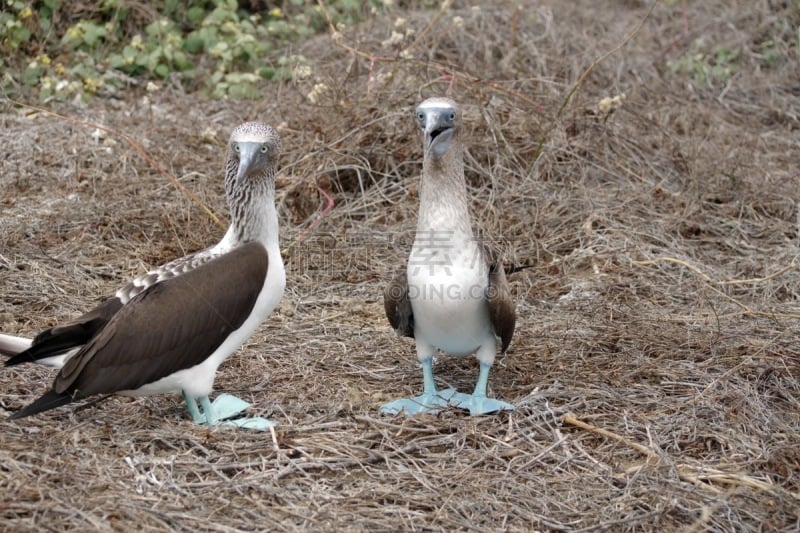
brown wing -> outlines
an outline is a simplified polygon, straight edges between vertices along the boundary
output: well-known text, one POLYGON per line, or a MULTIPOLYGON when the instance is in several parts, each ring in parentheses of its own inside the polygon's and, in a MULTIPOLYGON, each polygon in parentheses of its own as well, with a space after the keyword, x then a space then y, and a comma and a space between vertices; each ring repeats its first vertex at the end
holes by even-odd
POLYGON ((515 327, 515 307, 502 263, 499 257, 493 249, 484 243, 483 245, 484 257, 488 265, 489 273, 489 281, 486 293, 489 310, 490 318, 496 335, 500 337, 502 342, 502 352, 506 351, 512 338, 515 327))
POLYGON ((248 243, 185 274, 153 285, 126 304, 82 350, 68 360, 54 382, 53 389, 58 394, 69 393, 75 399, 95 394, 108 394, 125 390, 132 390, 202 362, 235 330, 239 328, 253 309, 267 273, 268 254, 260 243, 248 243))
POLYGON ((5 362, 6 366, 12 366, 17 364, 35 361, 64 353, 76 347, 84 345, 101 329, 106 325, 122 306, 122 302, 115 297, 107 300, 77 319, 41 332, 34 339, 30 348, 12 357, 5 362))
POLYGON ((387 318, 391 325, 400 336, 414 337, 413 322, 413 314, 410 302, 408 298, 407 271, 406 265, 402 265, 397 270, 392 280, 384 289, 384 307, 387 318))

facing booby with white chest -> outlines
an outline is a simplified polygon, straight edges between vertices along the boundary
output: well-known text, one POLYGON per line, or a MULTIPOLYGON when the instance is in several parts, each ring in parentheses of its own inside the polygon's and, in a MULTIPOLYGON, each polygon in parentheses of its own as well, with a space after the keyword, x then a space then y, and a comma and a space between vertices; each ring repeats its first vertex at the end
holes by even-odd
POLYGON ((456 104, 447 98, 430 98, 416 108, 416 117, 424 138, 424 155, 420 191, 420 206, 416 235, 407 265, 399 270, 384 292, 384 305, 388 320, 398 334, 415 338, 417 356, 423 368, 423 393, 418 397, 396 400, 381 407, 386 414, 432 412, 449 405, 468 409, 475 415, 513 408, 509 403, 486 397, 488 378, 497 348, 496 337, 500 336, 502 352, 507 349, 514 331, 515 311, 502 265, 489 247, 476 240, 472 231, 463 166, 463 151, 459 128, 460 116, 456 104), (473 393, 469 395, 451 389, 437 391, 433 378, 432 359, 438 349, 456 356, 475 354, 480 363, 480 373, 473 393))
MULTIPOLYGON (((11 417, 21 418, 94 395, 122 394, 136 396, 181 391, 194 422, 211 425, 241 412, 249 404, 230 395, 222 395, 212 404, 209 398, 218 366, 239 348, 280 302, 285 286, 285 272, 279 249, 278 220, 274 200, 274 185, 281 142, 276 131, 263 123, 249 122, 238 126, 232 133, 228 146, 225 181, 225 189, 231 216, 231 224, 222 240, 214 246, 173 261, 140 276, 117 291, 116 295, 80 318, 44 331, 35 337, 30 347, 7 360, 6 366, 29 362, 46 361, 60 368, 50 391, 11 417)), ((233 420, 239 426, 263 429, 272 423, 262 418, 233 420)), ((26 343, 7 336, 1 346, 7 354, 26 343)))

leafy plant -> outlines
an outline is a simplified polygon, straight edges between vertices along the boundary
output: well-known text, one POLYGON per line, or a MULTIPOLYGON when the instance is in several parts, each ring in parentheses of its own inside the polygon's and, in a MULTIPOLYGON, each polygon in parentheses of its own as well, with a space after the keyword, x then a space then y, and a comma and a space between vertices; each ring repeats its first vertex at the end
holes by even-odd
MULTIPOLYGON (((177 0, 168 0, 149 14, 149 21, 126 0, 102 0, 94 5, 60 0, 44 0, 31 4, 18 0, 3 0, 7 7, 0 15, 0 61, 4 74, 0 81, 0 91, 8 95, 21 91, 46 99, 114 93, 133 82, 170 79, 182 84, 189 90, 200 89, 217 98, 254 98, 259 95, 258 86, 266 80, 285 79, 293 75, 289 64, 299 59, 286 57, 282 52, 292 41, 327 29, 327 21, 317 4, 311 0, 288 0, 283 7, 251 11, 241 8, 236 0, 198 0, 188 3, 177 0)), ((382 1, 333 0, 326 8, 336 24, 353 24, 384 6, 382 1)))
POLYGON ((698 39, 693 43, 692 50, 682 57, 667 62, 667 67, 671 73, 678 73, 690 76, 695 81, 701 83, 711 83, 716 81, 729 79, 736 71, 736 63, 740 54, 738 50, 732 50, 721 46, 714 49, 710 52, 702 52, 706 47, 703 39, 698 39))

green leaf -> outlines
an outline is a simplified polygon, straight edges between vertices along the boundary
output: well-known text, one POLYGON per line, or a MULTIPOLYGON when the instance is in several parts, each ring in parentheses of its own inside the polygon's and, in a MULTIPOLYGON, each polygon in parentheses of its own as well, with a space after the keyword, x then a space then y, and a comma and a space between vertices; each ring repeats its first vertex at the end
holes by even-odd
POLYGON ((83 28, 84 32, 83 37, 84 42, 90 47, 94 47, 101 41, 105 39, 107 32, 104 26, 102 26, 86 22, 88 23, 83 23, 83 28))
POLYGON ((39 80, 41 77, 43 72, 41 68, 37 66, 32 67, 30 66, 23 72, 23 83, 30 86, 34 85, 38 85, 39 80))
POLYGON ((154 73, 158 76, 162 78, 165 78, 169 76, 170 70, 167 65, 161 64, 160 64, 155 67, 154 73))
POLYGON ((185 53, 179 51, 175 51, 174 54, 173 62, 175 66, 178 71, 185 71, 190 69, 192 65, 185 53))
POLYGON ((260 77, 267 80, 271 80, 275 77, 276 71, 273 67, 263 67, 259 69, 258 73, 260 77))
POLYGON ((182 3, 177 0, 166 0, 164 3, 164 12, 169 15, 174 14, 177 10, 177 9, 182 3))
POLYGON ((112 68, 117 69, 123 69, 125 65, 125 61, 122 54, 111 54, 108 59, 109 64, 112 68))
POLYGON ((191 6, 187 11, 186 16, 190 23, 195 24, 199 23, 205 16, 206 10, 199 6, 191 6))
POLYGON ((205 48, 206 42, 198 32, 193 32, 188 35, 183 44, 183 47, 186 52, 193 54, 197 54, 202 52, 205 48))

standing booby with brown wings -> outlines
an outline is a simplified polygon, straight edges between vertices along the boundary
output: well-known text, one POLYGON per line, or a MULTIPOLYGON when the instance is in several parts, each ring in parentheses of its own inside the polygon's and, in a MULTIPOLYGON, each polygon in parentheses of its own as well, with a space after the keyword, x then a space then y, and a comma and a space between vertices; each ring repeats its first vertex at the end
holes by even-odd
MULTIPOLYGON (((21 418, 95 395, 121 394, 135 396, 181 391, 194 422, 211 425, 237 414, 249 406, 246 402, 227 394, 221 395, 212 403, 209 399, 217 369, 223 361, 236 351, 277 306, 285 289, 285 272, 279 249, 278 222, 274 199, 274 185, 280 148, 279 136, 273 128, 257 121, 239 125, 229 137, 225 189, 231 215, 230 227, 219 244, 163 265, 134 280, 118 290, 115 296, 76 320, 44 331, 29 342, 22 337, 0 336, 0 353, 13 356, 5 362, 7 366, 30 362, 38 362, 61 368, 50 391, 11 417, 21 418)), ((240 426, 263 429, 272 423, 262 418, 243 418, 232 422, 240 426)))
POLYGON ((460 137, 458 108, 452 100, 431 97, 416 108, 416 117, 424 137, 424 155, 417 229, 408 264, 399 270, 384 292, 384 304, 387 317, 398 334, 415 338, 417 356, 423 368, 423 395, 412 398, 396 400, 381 407, 383 412, 393 414, 404 411, 408 414, 437 411, 441 406, 452 405, 467 409, 474 415, 514 408, 510 403, 486 397, 489 372, 494 362, 497 345, 496 337, 500 337, 502 352, 507 349, 515 328, 515 310, 503 268, 489 247, 476 240, 472 231, 463 166, 463 149, 460 137), (433 378, 432 359, 437 349, 458 356, 474 354, 480 363, 480 373, 473 393, 469 395, 450 389, 437 391, 433 378))

